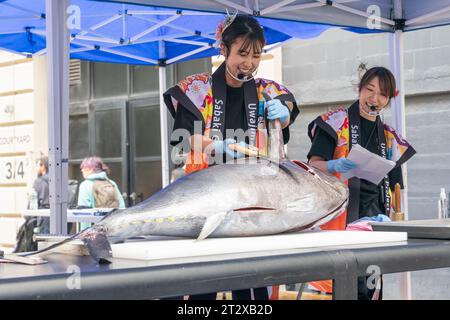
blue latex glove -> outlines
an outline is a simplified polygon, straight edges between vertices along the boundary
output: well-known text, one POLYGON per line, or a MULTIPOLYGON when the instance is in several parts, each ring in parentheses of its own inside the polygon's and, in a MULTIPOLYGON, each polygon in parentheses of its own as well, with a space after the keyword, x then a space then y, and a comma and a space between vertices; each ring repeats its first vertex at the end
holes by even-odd
POLYGON ((360 219, 353 222, 354 223, 365 221, 369 221, 384 222, 388 222, 392 220, 387 216, 383 214, 378 214, 377 216, 369 217, 364 217, 360 219))
POLYGON ((330 173, 344 173, 348 171, 357 167, 357 164, 350 160, 346 158, 339 158, 339 159, 327 161, 327 168, 330 173))
POLYGON ((229 143, 230 144, 235 144, 237 140, 231 139, 227 139, 223 140, 216 140, 213 142, 213 146, 216 154, 221 154, 226 153, 228 156, 236 158, 241 158, 245 156, 243 153, 237 152, 228 148, 229 143))
POLYGON ((286 122, 289 116, 289 109, 284 105, 282 103, 279 99, 274 99, 266 102, 267 116, 268 119, 272 120, 276 119, 280 119, 281 122, 286 122))

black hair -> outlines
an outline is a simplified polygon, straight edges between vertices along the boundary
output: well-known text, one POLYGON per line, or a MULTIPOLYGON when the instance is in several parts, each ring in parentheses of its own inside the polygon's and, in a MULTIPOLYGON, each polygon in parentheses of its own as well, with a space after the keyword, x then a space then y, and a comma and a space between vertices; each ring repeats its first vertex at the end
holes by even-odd
POLYGON ((380 87, 381 92, 390 98, 394 97, 396 93, 396 83, 395 78, 391 71, 383 67, 373 67, 365 72, 360 82, 359 87, 359 92, 364 87, 368 85, 373 78, 378 77, 379 81, 380 87))
POLYGON ((257 20, 253 17, 249 15, 237 15, 232 23, 224 30, 222 34, 221 41, 227 50, 227 55, 230 53, 232 44, 240 37, 244 37, 245 40, 242 45, 239 51, 247 51, 251 45, 254 53, 261 53, 266 41, 264 34, 263 29, 257 20))

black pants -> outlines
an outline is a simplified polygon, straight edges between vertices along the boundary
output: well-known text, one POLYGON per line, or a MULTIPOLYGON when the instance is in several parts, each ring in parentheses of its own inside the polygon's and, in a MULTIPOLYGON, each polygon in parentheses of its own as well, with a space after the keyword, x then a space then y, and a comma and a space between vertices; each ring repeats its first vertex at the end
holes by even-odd
MULTIPOLYGON (((235 300, 251 300, 251 290, 249 289, 244 289, 240 290, 236 290, 232 291, 232 299, 235 300)), ((255 300, 268 300, 269 298, 268 291, 266 287, 261 287, 263 288, 254 288, 254 296, 255 300)), ((208 294, 203 294, 191 295, 188 300, 215 300, 217 295, 216 293, 206 293, 208 294)))

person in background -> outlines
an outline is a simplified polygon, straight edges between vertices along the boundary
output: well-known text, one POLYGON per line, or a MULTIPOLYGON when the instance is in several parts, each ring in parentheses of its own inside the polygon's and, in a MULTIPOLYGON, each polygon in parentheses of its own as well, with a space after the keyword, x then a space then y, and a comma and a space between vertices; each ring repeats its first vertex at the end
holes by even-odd
MULTIPOLYGON (((107 175, 110 171, 108 167, 100 157, 95 156, 86 158, 83 160, 80 166, 81 171, 85 180, 79 185, 78 203, 78 207, 89 208, 118 208, 122 209, 125 208, 125 203, 119 189, 114 181, 110 180, 107 175)), ((90 226, 90 223, 81 223, 81 229, 84 229, 90 226)))
POLYGON ((38 204, 38 209, 49 208, 49 187, 48 164, 48 157, 44 156, 39 159, 37 163, 37 177, 33 184, 33 189, 37 192, 38 204))
MULTIPOLYGON (((14 252, 28 252, 37 250, 37 243, 34 239, 34 233, 50 233, 50 225, 48 217, 37 216, 30 216, 25 218, 25 222, 20 228, 16 238, 17 243, 14 252)), ((48 164, 48 157, 44 156, 37 160, 37 167, 36 171, 37 177, 33 183, 33 189, 37 198, 37 209, 49 209, 49 187, 48 164)))

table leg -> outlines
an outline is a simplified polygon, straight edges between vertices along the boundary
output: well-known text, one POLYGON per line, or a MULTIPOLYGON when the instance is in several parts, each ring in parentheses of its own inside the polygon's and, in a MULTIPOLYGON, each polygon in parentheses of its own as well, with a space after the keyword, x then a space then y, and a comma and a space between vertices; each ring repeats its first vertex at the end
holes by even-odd
POLYGON ((333 262, 334 266, 335 276, 333 280, 333 300, 356 300, 358 297, 357 272, 357 263, 356 259, 354 255, 351 251, 347 251, 339 251, 334 253, 332 257, 333 262))

